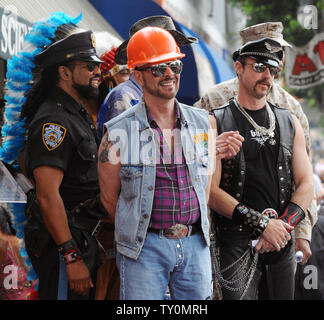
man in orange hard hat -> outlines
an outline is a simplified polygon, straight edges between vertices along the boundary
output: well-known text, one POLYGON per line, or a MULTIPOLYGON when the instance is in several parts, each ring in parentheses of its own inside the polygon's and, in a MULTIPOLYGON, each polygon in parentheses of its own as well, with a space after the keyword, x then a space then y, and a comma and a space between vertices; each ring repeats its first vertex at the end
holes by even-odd
POLYGON ((209 224, 207 216, 207 196, 209 192, 210 181, 208 172, 214 158, 209 152, 208 143, 214 136, 209 130, 214 127, 215 121, 210 119, 207 112, 181 104, 175 98, 179 87, 182 64, 180 59, 184 57, 172 35, 167 31, 158 27, 145 27, 134 34, 129 41, 127 50, 128 64, 136 79, 143 89, 143 98, 139 103, 105 124, 105 132, 99 151, 99 167, 101 198, 109 214, 115 221, 115 237, 117 252, 117 263, 120 273, 120 298, 129 300, 146 299, 163 300, 168 285, 172 299, 207 299, 211 297, 211 265, 209 249, 209 224))

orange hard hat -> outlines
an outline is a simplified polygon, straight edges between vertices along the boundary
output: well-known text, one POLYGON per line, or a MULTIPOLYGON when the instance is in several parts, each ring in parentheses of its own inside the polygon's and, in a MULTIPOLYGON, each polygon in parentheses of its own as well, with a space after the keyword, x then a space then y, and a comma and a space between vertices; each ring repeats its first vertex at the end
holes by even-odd
POLYGON ((157 27, 145 27, 135 33, 130 39, 127 47, 128 67, 131 69, 146 64, 154 64, 177 59, 183 58, 186 54, 180 52, 180 50, 175 40, 171 34, 163 28, 157 27))

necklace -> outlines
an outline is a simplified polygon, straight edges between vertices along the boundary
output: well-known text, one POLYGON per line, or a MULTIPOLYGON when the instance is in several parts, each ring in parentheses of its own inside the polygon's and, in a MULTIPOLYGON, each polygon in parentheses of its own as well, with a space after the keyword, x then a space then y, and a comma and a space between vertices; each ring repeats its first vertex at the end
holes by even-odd
POLYGON ((276 140, 274 138, 275 135, 274 132, 276 124, 275 120, 275 116, 271 108, 267 102, 266 103, 266 109, 268 113, 269 117, 269 123, 270 121, 269 127, 268 129, 262 126, 259 126, 254 120, 239 103, 237 97, 234 98, 234 103, 237 108, 245 117, 249 122, 260 134, 264 136, 268 136, 270 138, 269 142, 272 146, 276 144, 276 140))

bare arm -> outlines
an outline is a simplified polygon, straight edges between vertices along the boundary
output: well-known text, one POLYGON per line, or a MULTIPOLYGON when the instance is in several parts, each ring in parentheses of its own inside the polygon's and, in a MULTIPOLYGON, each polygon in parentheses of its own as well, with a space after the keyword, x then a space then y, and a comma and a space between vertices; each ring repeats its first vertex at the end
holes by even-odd
POLYGON ((311 164, 308 156, 306 150, 305 139, 303 131, 299 121, 295 116, 293 116, 296 130, 294 139, 293 148, 292 168, 294 180, 296 188, 294 193, 291 199, 291 201, 299 205, 305 211, 310 205, 314 196, 314 192, 313 173, 311 164))
POLYGON ((108 138, 108 133, 106 132, 102 139, 99 149, 98 172, 99 177, 100 195, 101 201, 103 205, 108 213, 111 220, 114 221, 116 208, 121 186, 120 181, 119 173, 121 165, 119 159, 119 157, 112 143, 108 138))
MULTIPOLYGON (((63 202, 59 192, 59 188, 61 184, 64 174, 62 170, 52 167, 46 166, 36 167, 33 173, 36 183, 36 187, 37 197, 45 224, 57 245, 61 244, 72 239, 72 236, 68 224, 67 216, 63 202)), ((89 288, 93 286, 90 276, 89 270, 82 260, 66 265, 66 269, 70 285, 70 289, 80 294, 84 294, 88 292, 89 288)))
POLYGON ((34 172, 34 176, 36 183, 37 198, 39 203, 43 218, 46 226, 57 245, 64 243, 72 238, 68 225, 67 217, 63 202, 59 192, 59 188, 61 184, 64 174, 62 170, 52 167, 43 166, 35 168, 34 172))

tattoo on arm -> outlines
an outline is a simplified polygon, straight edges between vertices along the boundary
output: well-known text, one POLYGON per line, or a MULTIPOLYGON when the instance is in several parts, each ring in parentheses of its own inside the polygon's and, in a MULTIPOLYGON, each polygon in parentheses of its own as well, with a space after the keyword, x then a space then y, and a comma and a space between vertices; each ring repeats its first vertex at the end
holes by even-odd
POLYGON ((112 143, 110 140, 108 140, 103 143, 103 149, 99 156, 99 158, 100 162, 105 163, 103 162, 107 162, 111 161, 109 159, 109 151, 111 150, 109 150, 113 144, 112 143))
POLYGON ((118 147, 118 143, 116 144, 109 139, 108 133, 106 133, 103 138, 101 144, 100 149, 99 160, 101 163, 108 162, 115 164, 119 162, 120 152, 119 148, 118 147))

